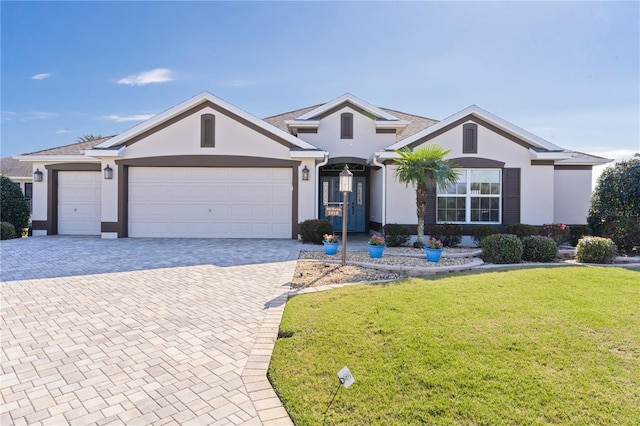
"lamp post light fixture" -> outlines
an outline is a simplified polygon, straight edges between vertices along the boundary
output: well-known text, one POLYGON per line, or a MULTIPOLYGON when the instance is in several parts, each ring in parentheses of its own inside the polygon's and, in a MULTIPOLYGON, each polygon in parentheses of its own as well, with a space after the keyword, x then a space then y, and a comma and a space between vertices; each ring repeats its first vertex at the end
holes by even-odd
POLYGON ((346 257, 347 235, 347 218, 349 194, 352 191, 353 175, 349 170, 346 164, 344 170, 339 175, 339 189, 343 194, 342 226, 342 257, 341 262, 342 266, 346 266, 346 257))
POLYGON ((34 173, 34 182, 42 182, 43 180, 43 172, 39 170, 39 167, 34 173))
POLYGON ((303 169, 302 170, 302 180, 304 181, 308 181, 309 179, 309 173, 310 171, 306 165, 305 165, 303 169))
POLYGON ((104 175, 104 179, 110 180, 113 179, 113 170, 107 163, 107 166, 103 169, 104 175))

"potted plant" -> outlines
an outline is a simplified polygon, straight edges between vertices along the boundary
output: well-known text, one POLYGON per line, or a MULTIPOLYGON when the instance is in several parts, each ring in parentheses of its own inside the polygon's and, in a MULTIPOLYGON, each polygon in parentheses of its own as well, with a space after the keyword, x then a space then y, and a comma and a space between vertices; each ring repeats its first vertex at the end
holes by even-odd
POLYGON ((439 262, 443 251, 444 251, 443 244, 440 240, 432 237, 426 242, 425 246, 426 256, 428 261, 433 262, 439 262))
POLYGON ((383 236, 372 235, 368 242, 369 252, 371 258, 381 258, 384 250, 385 244, 385 240, 383 236))
POLYGON ((325 254, 330 255, 336 255, 340 244, 339 237, 334 234, 323 234, 323 243, 325 250, 325 254))

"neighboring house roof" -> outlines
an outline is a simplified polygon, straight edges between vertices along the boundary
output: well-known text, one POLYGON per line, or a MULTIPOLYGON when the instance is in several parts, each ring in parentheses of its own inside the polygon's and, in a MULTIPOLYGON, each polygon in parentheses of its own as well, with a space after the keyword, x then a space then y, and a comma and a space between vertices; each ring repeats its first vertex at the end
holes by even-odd
POLYGON ((101 144, 97 145, 94 149, 113 149, 127 143, 127 141, 155 128, 160 125, 185 113, 199 106, 208 104, 224 110, 251 125, 258 127, 277 138, 285 141, 293 147, 302 149, 317 150, 315 146, 307 143, 286 132, 219 98, 207 92, 203 92, 141 123, 101 144))
MULTIPOLYGON (((386 108, 378 108, 391 116, 395 116, 399 120, 409 122, 407 126, 396 134, 396 141, 400 141, 428 127, 438 123, 438 121, 428 118, 386 108)), ((321 106, 326 104, 321 104, 295 110, 265 118, 264 121, 286 132, 290 131, 288 130, 287 122, 306 115, 310 112, 316 110, 321 106)))
POLYGON ((0 159, 0 174, 4 175, 11 178, 32 178, 32 163, 28 162, 23 162, 18 160, 11 157, 5 157, 0 159))

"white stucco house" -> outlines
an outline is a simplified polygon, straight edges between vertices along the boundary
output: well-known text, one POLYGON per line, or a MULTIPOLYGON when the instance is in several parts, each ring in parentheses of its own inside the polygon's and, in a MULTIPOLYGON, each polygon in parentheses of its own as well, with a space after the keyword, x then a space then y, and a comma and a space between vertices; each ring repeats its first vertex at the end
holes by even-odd
MULTIPOLYGON (((415 149, 427 144, 438 144, 451 150, 450 159, 460 167, 461 180, 454 188, 431 192, 426 227, 445 222, 462 224, 467 231, 477 224, 505 225, 518 222, 536 225, 548 223, 585 224, 590 201, 592 167, 611 160, 560 148, 474 105, 441 121, 377 107, 348 93, 326 103, 263 119, 260 119, 206 92, 200 94, 116 136, 44 150, 14 157, 33 166, 33 235, 73 234, 100 235, 104 238, 145 237, 294 238, 298 238, 298 223, 306 219, 325 218, 325 204, 342 200, 338 187, 338 174, 347 163, 355 178, 349 205, 349 230, 356 232, 379 231, 384 224, 399 223, 416 230, 415 191, 394 179, 396 150, 405 147, 415 149)), ((332 218, 336 230, 341 228, 341 218, 332 218)))

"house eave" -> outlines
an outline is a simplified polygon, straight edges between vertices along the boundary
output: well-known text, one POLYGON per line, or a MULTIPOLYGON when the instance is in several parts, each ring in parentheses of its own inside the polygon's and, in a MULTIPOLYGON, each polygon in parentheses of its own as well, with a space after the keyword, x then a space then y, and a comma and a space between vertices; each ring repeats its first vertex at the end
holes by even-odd
POLYGON ((116 149, 97 149, 85 150, 84 152, 86 156, 97 157, 120 157, 124 156, 125 147, 123 146, 116 149))
POLYGON ((529 149, 530 155, 530 159, 535 160, 564 160, 572 158, 573 153, 563 151, 557 152, 559 151, 537 151, 531 148, 529 149))
POLYGON ((100 159, 92 157, 85 155, 21 155, 19 156, 14 156, 13 158, 20 161, 37 162, 53 163, 62 162, 80 162, 89 163, 100 162, 100 159))
POLYGON ((291 158, 307 158, 322 159, 329 154, 325 151, 309 150, 291 150, 290 153, 291 158))

